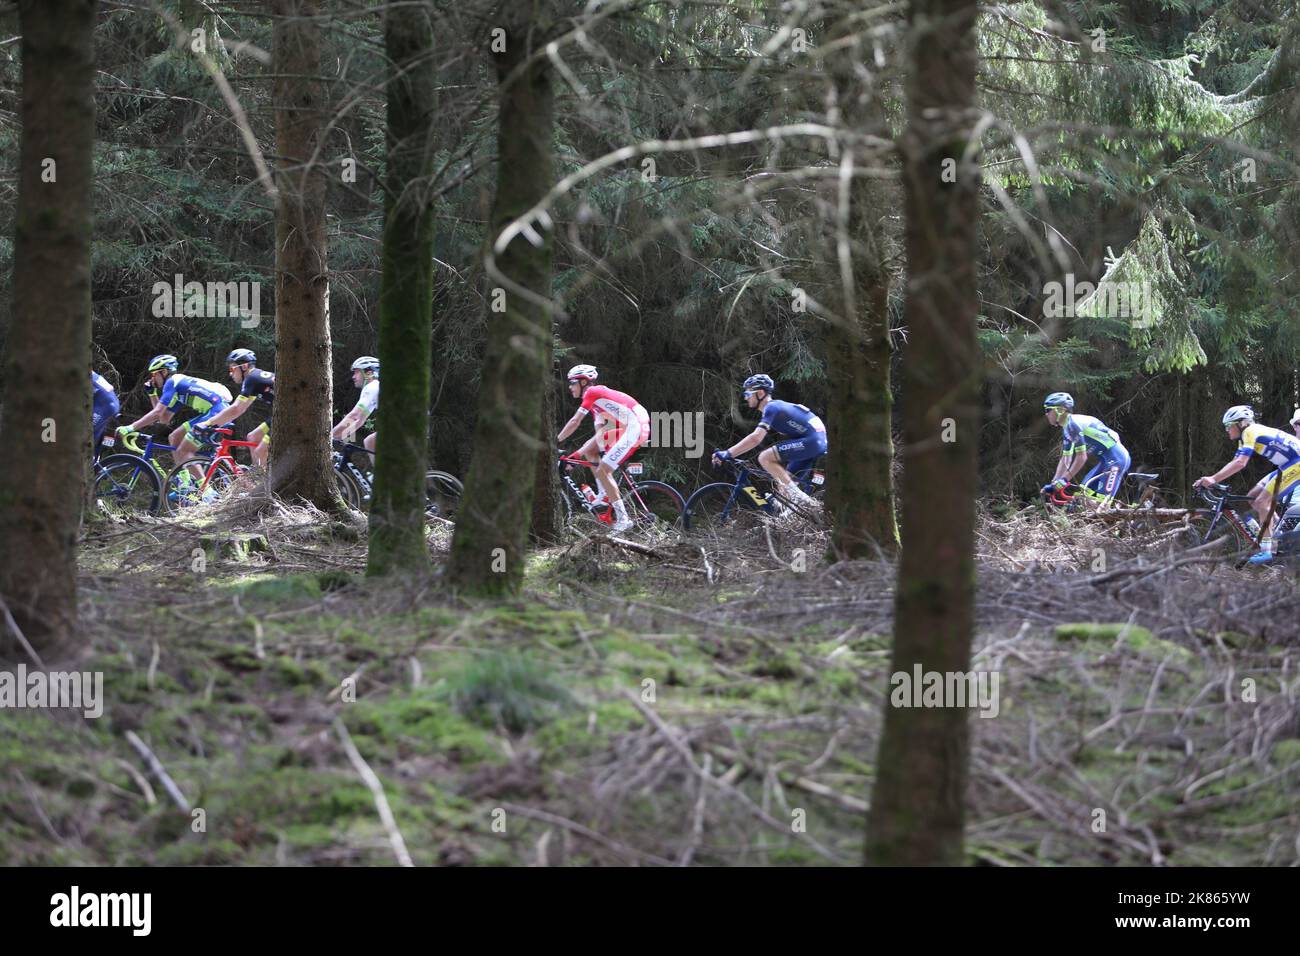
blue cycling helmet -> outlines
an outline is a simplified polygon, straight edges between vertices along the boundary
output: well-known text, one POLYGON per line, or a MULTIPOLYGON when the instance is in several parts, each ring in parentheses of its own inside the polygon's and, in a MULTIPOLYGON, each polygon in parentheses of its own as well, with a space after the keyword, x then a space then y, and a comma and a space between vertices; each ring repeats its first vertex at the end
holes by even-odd
POLYGON ((1074 401, 1071 395, 1065 392, 1055 392, 1048 395, 1044 401, 1044 407, 1047 408, 1063 407, 1071 410, 1074 406, 1074 401))
POLYGON ((179 365, 179 360, 175 355, 167 354, 160 354, 151 359, 148 366, 147 371, 151 373, 158 371, 167 370, 173 372, 178 371, 179 365))
POLYGON ((229 365, 249 364, 256 365, 257 360, 255 354, 252 350, 244 348, 238 348, 230 352, 226 359, 226 364, 229 365))
POLYGON ((752 375, 745 379, 743 385, 744 389, 764 389, 770 392, 773 390, 774 382, 772 378, 765 374, 760 373, 752 375))

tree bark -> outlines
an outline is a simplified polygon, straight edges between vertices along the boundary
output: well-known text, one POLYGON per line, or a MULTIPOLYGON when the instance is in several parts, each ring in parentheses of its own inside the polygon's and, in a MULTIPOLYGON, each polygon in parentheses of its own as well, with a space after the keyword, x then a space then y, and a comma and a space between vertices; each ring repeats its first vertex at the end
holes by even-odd
POLYGON ((535 469, 533 506, 530 533, 532 540, 541 545, 552 543, 559 539, 561 525, 558 472, 556 466, 557 448, 553 438, 558 430, 556 392, 554 385, 547 382, 543 389, 543 409, 538 437, 543 447, 538 451, 535 469))
MULTIPOLYGON (((910 340, 903 364, 903 414, 902 545, 896 597, 892 674, 911 676, 916 663, 926 672, 965 674, 970 664, 975 577, 973 557, 980 373, 977 339, 976 249, 979 171, 977 156, 962 159, 972 132, 976 63, 976 0, 913 0, 909 16, 908 128, 901 140, 909 278, 904 312, 910 340)), ((967 710, 953 706, 909 708, 891 705, 885 715, 867 831, 866 861, 874 865, 953 865, 962 862, 964 807, 969 755, 967 710)))
MULTIPOLYGON (((5 395, 0 428, 7 454, 0 459, 0 595, 34 649, 51 657, 70 649, 76 635, 76 551, 90 438, 91 257, 94 123, 94 0, 24 0, 19 4, 22 68, 21 135, 15 227, 13 316, 6 345, 5 395)), ((12 649, 14 636, 0 620, 0 646, 12 649)))
POLYGON ((378 349, 382 372, 367 571, 371 575, 418 572, 431 566, 425 539, 425 474, 427 469, 434 220, 429 192, 435 148, 436 74, 433 52, 432 8, 430 4, 392 5, 385 11, 385 46, 390 65, 387 86, 387 167, 378 349))
MULTIPOLYGON (((489 292, 489 312, 473 452, 452 546, 448 577, 461 588, 481 594, 515 594, 521 586, 541 456, 547 456, 554 471, 553 432, 539 442, 552 366, 552 319, 548 310, 513 291, 489 292), (502 311, 493 310, 493 301, 503 303, 502 311)), ((535 204, 552 187, 553 92, 546 58, 528 61, 545 29, 533 1, 519 0, 505 8, 506 50, 495 55, 499 83, 498 172, 496 196, 491 217, 490 241, 494 244, 503 227, 535 204)), ((541 297, 551 297, 551 244, 549 232, 542 229, 540 246, 519 235, 496 258, 497 267, 511 282, 541 297)))
POLYGON ((333 480, 329 439, 332 390, 332 369, 325 209, 326 173, 319 150, 325 121, 326 93, 321 77, 320 5, 319 0, 274 0, 275 24, 273 34, 275 73, 273 100, 275 106, 278 202, 276 222, 276 392, 272 425, 273 440, 272 487, 285 499, 300 499, 331 510, 341 505, 333 480))
MULTIPOLYGON (((887 237, 882 224, 887 214, 883 183, 854 176, 839 197, 846 221, 839 222, 831 238, 830 260, 840 262, 835 284, 839 309, 827 332, 827 366, 830 391, 828 438, 834 465, 828 472, 827 503, 834 520, 830 552, 831 560, 864 558, 875 554, 878 547, 892 553, 898 546, 892 471, 893 460, 891 366, 888 307, 890 280, 887 268, 887 237), (852 261, 841 261, 846 250, 852 261)), ((855 69, 862 53, 853 45, 835 58, 833 75, 843 123, 850 131, 889 136, 878 92, 864 85, 864 74, 855 69)), ((847 144, 841 147, 856 170, 873 160, 847 144)), ((851 34, 853 24, 845 22, 843 31, 851 34)))

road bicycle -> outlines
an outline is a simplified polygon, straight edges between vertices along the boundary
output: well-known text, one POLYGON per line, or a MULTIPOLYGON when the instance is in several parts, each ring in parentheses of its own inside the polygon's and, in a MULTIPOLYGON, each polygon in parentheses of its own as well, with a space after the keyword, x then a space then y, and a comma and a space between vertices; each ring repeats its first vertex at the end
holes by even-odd
MULTIPOLYGON (((731 481, 706 484, 695 491, 686 502, 684 524, 686 531, 692 534, 707 534, 756 527, 785 513, 814 526, 822 521, 821 510, 790 499, 777 489, 775 480, 762 468, 749 459, 730 459, 722 464, 731 467, 733 476, 731 481)), ((791 473, 797 485, 806 495, 820 501, 825 489, 825 474, 811 464, 791 473)))
MULTIPOLYGON (((638 479, 644 470, 642 462, 627 462, 614 474, 628 517, 634 523, 631 531, 643 535, 664 536, 672 533, 681 527, 685 504, 683 497, 675 488, 663 482, 638 479)), ((614 509, 601 492, 591 473, 591 462, 576 453, 560 452, 557 461, 566 526, 576 531, 609 532, 617 518, 614 509)))
MULTIPOLYGON (((159 457, 162 453, 170 456, 176 450, 171 446, 139 432, 132 432, 120 437, 110 430, 103 435, 100 445, 101 463, 106 468, 110 466, 124 478, 134 476, 132 469, 142 460, 154 476, 153 480, 141 475, 133 477, 130 482, 120 481, 120 487, 113 487, 110 479, 104 477, 109 498, 124 502, 126 490, 130 490, 133 496, 141 496, 136 500, 143 500, 146 488, 156 486, 159 495, 155 498, 150 498, 147 508, 128 506, 124 509, 137 512, 144 510, 151 514, 161 514, 164 509, 162 490, 168 474, 159 457), (140 439, 146 439, 145 445, 141 448, 140 439), (112 454, 103 454, 111 448, 112 454)), ((96 493, 99 497, 99 482, 102 476, 96 473, 96 493)))
MULTIPOLYGON (((333 450, 333 463, 340 493, 350 507, 363 512, 368 512, 373 481, 371 453, 361 445, 336 440, 332 442, 333 450)), ((449 473, 433 469, 426 472, 426 516, 453 521, 464 492, 462 481, 449 473)))
MULTIPOLYGON (((1062 508, 1069 512, 1087 509, 1094 510, 1104 505, 1114 508, 1141 510, 1162 507, 1162 494, 1155 483, 1160 476, 1153 473, 1130 472, 1125 475, 1115 496, 1110 499, 1105 493, 1085 484, 1068 483, 1043 494, 1049 505, 1062 508)), ((1103 473, 1093 478, 1094 482, 1100 483, 1105 478, 1103 473)))
POLYGON ((105 433, 96 451, 92 466, 94 498, 100 510, 107 515, 120 517, 131 514, 158 513, 161 500, 161 480, 153 464, 141 456, 133 453, 117 451, 106 455, 104 451, 115 447, 113 437, 105 433))
POLYGON ((249 472, 250 468, 237 462, 232 452, 235 448, 256 448, 261 441, 237 440, 232 438, 233 430, 228 427, 213 429, 193 429, 192 437, 202 443, 201 449, 210 448, 212 439, 220 438, 214 452, 209 453, 203 450, 195 457, 174 467, 163 482, 164 508, 170 515, 198 505, 213 503, 238 483, 241 477, 249 472))
MULTIPOLYGON (((1228 484, 1217 484, 1199 489, 1197 493, 1208 507, 1189 511, 1188 543, 1193 546, 1206 544, 1222 538, 1230 538, 1232 553, 1247 554, 1255 551, 1258 532, 1258 520, 1252 516, 1251 500, 1248 496, 1230 494, 1228 484)), ((1300 502, 1280 501, 1275 515, 1274 542, 1275 553, 1280 557, 1300 557, 1300 502)))

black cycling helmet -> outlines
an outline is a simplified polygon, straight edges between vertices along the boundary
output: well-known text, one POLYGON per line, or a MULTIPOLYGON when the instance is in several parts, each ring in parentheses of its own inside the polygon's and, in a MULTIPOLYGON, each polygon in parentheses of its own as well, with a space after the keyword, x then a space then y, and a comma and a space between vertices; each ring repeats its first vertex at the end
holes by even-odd
POLYGON ((746 389, 763 389, 771 392, 774 386, 774 382, 772 378, 765 374, 760 373, 747 377, 742 385, 746 389))
POLYGON ((244 348, 238 348, 230 352, 226 359, 226 365, 230 365, 249 364, 256 365, 257 360, 255 354, 252 350, 244 348))

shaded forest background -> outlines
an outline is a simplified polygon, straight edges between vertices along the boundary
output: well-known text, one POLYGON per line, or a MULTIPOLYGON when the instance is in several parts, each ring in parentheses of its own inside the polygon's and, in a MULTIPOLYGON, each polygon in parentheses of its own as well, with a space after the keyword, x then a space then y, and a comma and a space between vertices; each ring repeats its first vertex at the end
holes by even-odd
MULTIPOLYGON (((1137 467, 1160 469, 1175 490, 1221 463, 1228 451, 1217 419, 1226 405, 1251 401, 1265 423, 1283 425, 1298 397, 1296 130, 1292 5, 1161 0, 1143 4, 1045 3, 992 6, 981 15, 979 97, 990 118, 984 139, 980 341, 987 364, 979 467, 985 495, 1026 496, 1048 475, 1057 444, 1039 415, 1042 394, 1061 388, 1121 433, 1137 467), (1075 281, 1148 281, 1155 290, 1156 321, 1146 329, 1106 315, 1044 318, 1044 287, 1071 271, 1075 281), (1043 179, 1037 196, 1024 158, 1030 154, 1043 179)), ((827 411, 827 325, 816 303, 835 301, 825 233, 834 216, 836 162, 823 141, 805 136, 638 156, 579 182, 556 206, 556 399, 567 409, 559 375, 573 362, 589 362, 653 411, 705 412, 706 447, 724 446, 745 430, 737 382, 754 370, 773 374, 781 396, 827 411)), ((228 105, 189 45, 198 30, 207 53, 229 80, 265 156, 274 158, 270 17, 263 3, 103 3, 97 29, 96 223, 93 290, 95 365, 126 392, 124 414, 143 411, 142 368, 153 353, 176 352, 188 372, 226 382, 222 358, 234 346, 252 347, 274 369, 274 214, 228 105), (191 282, 260 281, 263 321, 247 330, 235 319, 155 318, 153 285, 179 274, 191 282)), ((566 6, 582 30, 559 32, 554 153, 559 177, 627 144, 824 121, 836 108, 824 56, 839 7, 801 5, 795 16, 775 2, 612 4, 604 17, 566 6)), ((494 181, 496 88, 487 46, 492 5, 446 4, 435 40, 439 69, 431 454, 438 466, 463 474, 468 465, 488 294, 481 258, 494 181)), ((384 154, 383 41, 379 13, 362 3, 336 3, 322 20, 332 126, 319 159, 329 168, 328 227, 335 417, 356 400, 345 371, 354 356, 376 351, 384 154)), ((11 321, 10 295, 19 77, 16 42, 0 48, 0 331, 11 321)), ((901 8, 865 5, 855 14, 890 129, 902 129, 901 8)), ((887 241, 895 361, 905 354, 900 203, 886 200, 880 228, 887 241)), ((692 487, 706 463, 667 449, 645 451, 659 477, 692 487)), ((12 7, 0 7, 4 36, 18 33, 12 7)))

